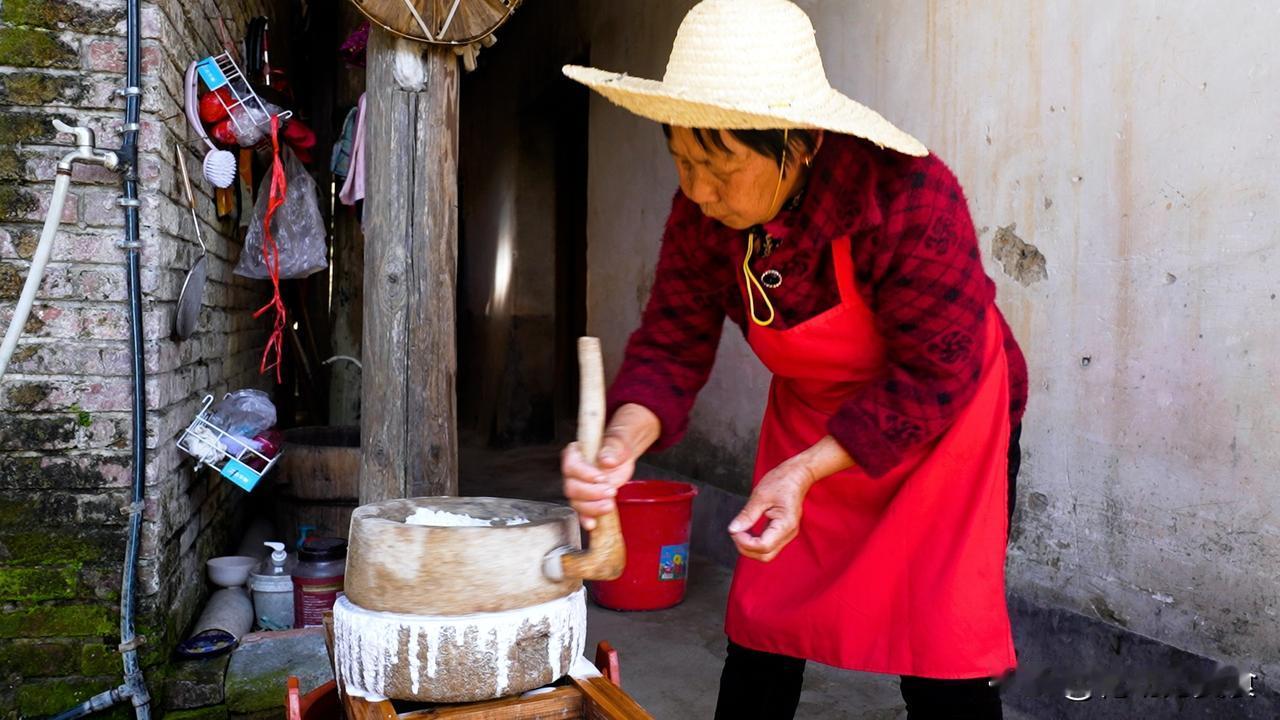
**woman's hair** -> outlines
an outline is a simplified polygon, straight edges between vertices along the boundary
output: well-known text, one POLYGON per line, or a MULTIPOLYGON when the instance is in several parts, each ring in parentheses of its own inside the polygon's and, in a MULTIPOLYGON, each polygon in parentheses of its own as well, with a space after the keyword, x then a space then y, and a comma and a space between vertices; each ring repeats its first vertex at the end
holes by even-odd
MULTIPOLYGON (((729 153, 729 149, 722 136, 726 132, 755 152, 766 157, 781 166, 783 157, 784 141, 789 146, 791 159, 814 151, 816 144, 816 131, 808 129, 768 129, 760 130, 693 128, 692 132, 702 150, 729 153)), ((670 141, 671 133, 671 125, 663 123, 662 127, 665 137, 670 141)))

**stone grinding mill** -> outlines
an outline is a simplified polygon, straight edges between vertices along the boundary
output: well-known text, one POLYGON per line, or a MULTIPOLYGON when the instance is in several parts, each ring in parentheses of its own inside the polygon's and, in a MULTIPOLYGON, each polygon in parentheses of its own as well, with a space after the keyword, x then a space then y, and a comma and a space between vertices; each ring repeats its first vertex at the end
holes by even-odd
MULTIPOLYGON (((570 508, 549 503, 493 498, 430 497, 391 500, 363 506, 353 512, 344 596, 334 607, 334 657, 339 685, 349 694, 371 700, 387 698, 433 702, 471 702, 515 694, 549 684, 563 676, 584 650, 586 614, 584 580, 612 580, 623 572, 625 553, 617 511, 601 518, 590 534, 590 548, 581 551, 578 518, 570 508)), ((599 340, 581 337, 578 346, 581 380, 578 438, 584 456, 594 460, 599 450, 604 420, 604 385, 599 340)))

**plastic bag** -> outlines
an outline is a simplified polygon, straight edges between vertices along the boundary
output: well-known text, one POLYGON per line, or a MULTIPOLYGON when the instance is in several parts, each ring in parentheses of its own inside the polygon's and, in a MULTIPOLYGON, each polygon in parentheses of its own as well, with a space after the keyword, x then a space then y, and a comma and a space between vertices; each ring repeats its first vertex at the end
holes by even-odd
POLYGON ((227 433, 244 438, 252 438, 274 426, 277 420, 277 411, 266 392, 254 389, 242 389, 229 394, 211 408, 209 421, 227 433))
POLYGON ((271 103, 263 102, 264 110, 251 103, 244 103, 230 107, 229 114, 234 120, 230 125, 231 132, 240 147, 252 147, 270 139, 271 125, 269 118, 282 112, 282 108, 271 103))
MULTIPOLYGON (((281 158, 287 180, 286 198, 272 218, 272 236, 279 254, 279 278, 303 278, 327 267, 326 230, 319 206, 315 182, 290 149, 281 148, 281 158)), ((271 175, 267 172, 262 180, 243 248, 234 271, 237 275, 258 279, 270 279, 269 267, 263 255, 264 234, 263 223, 269 200, 271 175)))

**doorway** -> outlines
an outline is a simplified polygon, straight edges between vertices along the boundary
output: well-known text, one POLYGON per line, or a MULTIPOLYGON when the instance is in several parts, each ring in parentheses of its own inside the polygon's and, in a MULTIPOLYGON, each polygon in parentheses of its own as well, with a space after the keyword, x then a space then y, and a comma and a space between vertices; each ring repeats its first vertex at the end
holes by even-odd
POLYGON ((527 3, 505 28, 499 45, 481 54, 479 68, 462 79, 461 95, 458 311, 458 410, 461 441, 468 446, 505 448, 557 443, 572 433, 577 401, 576 339, 586 328, 587 90, 560 74, 562 64, 586 62, 588 55, 580 28, 585 2, 527 3))

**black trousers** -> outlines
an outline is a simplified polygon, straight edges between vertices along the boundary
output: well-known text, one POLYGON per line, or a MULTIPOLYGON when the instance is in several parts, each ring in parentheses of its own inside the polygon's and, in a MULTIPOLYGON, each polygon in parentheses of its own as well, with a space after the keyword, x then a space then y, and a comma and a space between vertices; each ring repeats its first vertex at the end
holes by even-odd
MULTIPOLYGON (((748 649, 730 641, 720 684, 715 720, 792 720, 800 699, 806 660, 748 649)), ((999 720, 1003 718, 998 687, 992 685, 989 679, 943 680, 902 675, 900 689, 910 720, 999 720)), ((1008 490, 1010 523, 1016 495, 1016 481, 1021 462, 1020 425, 1012 429, 1009 450, 1008 490)))
MULTIPOLYGON (((721 680, 714 720, 791 720, 794 716, 800 699, 806 660, 747 649, 730 641, 721 680)), ((992 686, 989 679, 945 680, 907 676, 902 676, 900 690, 906 705, 909 720, 1003 720, 998 687, 992 686)))

